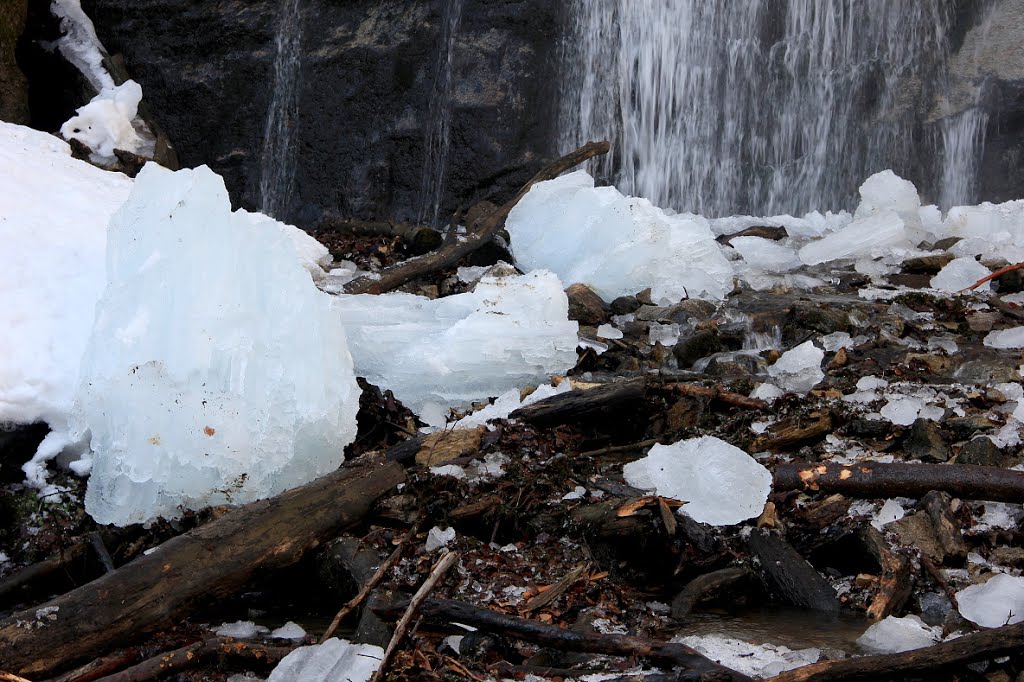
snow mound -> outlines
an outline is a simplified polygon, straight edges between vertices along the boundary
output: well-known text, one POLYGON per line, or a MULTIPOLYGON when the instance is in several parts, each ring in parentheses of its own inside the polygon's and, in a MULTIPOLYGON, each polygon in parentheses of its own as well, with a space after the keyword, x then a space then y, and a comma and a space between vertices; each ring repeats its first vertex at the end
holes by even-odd
POLYGON ((142 87, 132 80, 128 80, 120 86, 105 88, 87 104, 77 109, 77 115, 71 118, 62 125, 60 132, 65 139, 76 139, 85 144, 100 157, 106 159, 113 159, 115 148, 135 153, 139 152, 144 144, 133 125, 142 96, 142 87))
POLYGON ((911 615, 901 618, 890 616, 870 626, 857 641, 858 645, 868 653, 873 654, 898 653, 930 646, 941 640, 941 629, 927 626, 918 616, 911 615))
POLYGON ((71 419, 72 438, 91 438, 93 464, 85 501, 87 511, 100 523, 124 524, 180 515, 182 509, 254 501, 307 482, 335 469, 343 459, 342 449, 354 438, 359 394, 341 321, 301 265, 292 240, 274 222, 242 212, 232 213, 223 181, 206 167, 174 173, 150 163, 140 172, 129 199, 110 221, 107 253, 107 286, 97 306, 93 331, 82 361, 81 378, 71 419))
POLYGON ((594 179, 584 171, 577 171, 552 180, 536 184, 511 211, 506 222, 517 261, 524 269, 550 269, 566 283, 586 283, 607 301, 623 295, 632 295, 651 286, 654 302, 661 304, 675 303, 684 297, 722 299, 733 287, 732 267, 723 255, 706 219, 692 214, 671 215, 642 198, 626 197, 613 187, 594 187, 594 179))
POLYGON ((1024 621, 1024 577, 997 574, 982 584, 972 585, 956 593, 960 613, 967 619, 979 626, 993 628, 1024 621))
POLYGON ((335 682, 342 680, 349 682, 368 682, 379 666, 384 654, 384 649, 376 646, 365 644, 355 644, 343 639, 331 638, 321 644, 301 647, 297 648, 282 659, 270 674, 266 682, 335 682))
POLYGON ((699 522, 715 525, 734 525, 761 514, 771 488, 772 477, 769 471, 740 449, 715 437, 701 437, 679 441, 670 445, 655 444, 647 456, 623 466, 624 478, 628 484, 644 490, 655 490, 656 494, 688 502, 679 510, 699 522))

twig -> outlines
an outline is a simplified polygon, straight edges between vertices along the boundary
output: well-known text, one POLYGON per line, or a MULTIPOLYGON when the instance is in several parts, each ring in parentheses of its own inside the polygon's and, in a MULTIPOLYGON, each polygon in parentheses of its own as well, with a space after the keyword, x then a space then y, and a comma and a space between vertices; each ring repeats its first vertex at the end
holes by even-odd
POLYGON ((1011 265, 998 269, 987 276, 980 279, 972 285, 961 290, 957 293, 963 293, 967 291, 973 290, 982 285, 1002 275, 1019 269, 1024 268, 1024 261, 1016 264, 1011 265))
POLYGON ((114 571, 115 567, 112 559, 98 531, 93 531, 88 534, 88 540, 104 568, 105 572, 110 573, 114 571))
MULTIPOLYGON (((467 234, 448 240, 438 249, 422 256, 409 259, 385 269, 372 278, 360 277, 348 283, 344 288, 348 294, 370 293, 377 294, 390 291, 411 280, 448 266, 492 240, 500 228, 505 217, 536 183, 551 179, 593 157, 607 153, 610 148, 608 141, 588 143, 554 162, 537 173, 509 202, 491 212, 478 217, 467 230, 467 234)), ((452 227, 450 235, 456 231, 452 227)))
POLYGON ((0 671, 0 682, 32 682, 27 679, 5 671, 0 671))
POLYGON ((398 545, 392 553, 378 568, 355 597, 348 602, 340 609, 319 641, 321 644, 331 637, 344 617, 354 610, 379 583, 387 572, 397 563, 404 549, 405 543, 418 532, 419 523, 415 523, 400 540, 398 545))
POLYGON ((427 578, 411 599, 405 612, 397 624, 393 636, 388 645, 378 668, 369 682, 382 682, 390 661, 409 628, 410 624, 417 614, 421 605, 447 571, 458 561, 459 555, 455 552, 447 552, 435 565, 427 578))

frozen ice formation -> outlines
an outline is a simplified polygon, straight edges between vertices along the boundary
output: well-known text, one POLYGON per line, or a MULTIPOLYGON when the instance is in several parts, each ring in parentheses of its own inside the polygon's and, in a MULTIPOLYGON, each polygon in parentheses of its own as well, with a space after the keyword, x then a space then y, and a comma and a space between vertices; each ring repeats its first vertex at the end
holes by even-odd
POLYGON ((983 341, 984 346, 1000 349, 1019 349, 1024 348, 1024 326, 1019 326, 1006 329, 993 331, 986 335, 983 341))
POLYGON ((428 531, 428 535, 425 544, 425 551, 430 552, 448 545, 456 538, 456 533, 455 529, 450 527, 443 529, 439 526, 435 526, 428 531))
POLYGON ((836 232, 829 234, 818 240, 808 243, 799 250, 799 257, 804 264, 813 265, 835 260, 882 254, 886 250, 893 246, 904 242, 906 233, 903 220, 894 211, 884 211, 853 222, 836 232))
POLYGON ((113 80, 103 65, 103 49, 92 22, 82 9, 80 0, 53 0, 50 7, 59 20, 63 34, 56 42, 57 48, 68 62, 80 71, 96 92, 114 86, 113 80))
POLYGON ((898 500, 892 499, 887 499, 878 511, 873 516, 871 523, 876 529, 880 530, 886 525, 901 519, 905 516, 906 512, 902 505, 898 500))
POLYGON ((144 143, 132 124, 137 114, 139 104, 142 98, 142 87, 132 80, 128 80, 120 86, 105 88, 88 103, 77 110, 77 114, 64 123, 60 130, 62 136, 67 140, 76 139, 90 147, 100 157, 109 159, 113 158, 115 148, 137 153, 144 143))
POLYGON ((342 680, 349 682, 368 682, 380 665, 385 650, 373 645, 352 643, 345 639, 330 638, 321 644, 299 647, 283 658, 272 671, 266 682, 335 682, 342 680))
POLYGON ((984 583, 972 585, 956 593, 960 613, 967 619, 979 626, 993 628, 1024 621, 1024 577, 999 574, 994 576, 984 583))
POLYGON ((941 628, 929 627, 917 615, 910 615, 902 618, 890 616, 870 626, 856 642, 866 653, 877 654, 898 653, 930 646, 941 640, 941 628))
POLYGON ((615 187, 594 187, 594 179, 582 170, 534 185, 509 214, 506 225, 518 263, 526 269, 550 269, 566 283, 586 283, 607 301, 623 295, 632 295, 651 286, 654 303, 671 304, 685 298, 723 299, 733 287, 733 268, 722 254, 706 219, 692 214, 670 215, 643 198, 624 197, 615 187))
POLYGON ((715 437, 700 437, 679 441, 670 445, 655 444, 646 457, 625 465, 623 469, 625 480, 629 485, 646 490, 655 490, 658 495, 685 501, 680 511, 699 522, 715 525, 733 525, 761 514, 771 488, 772 476, 765 467, 755 461, 744 451, 715 437))
POLYGON ((354 437, 359 394, 341 320, 330 305, 330 297, 316 289, 300 260, 293 241, 275 221, 243 212, 232 213, 223 181, 206 167, 174 172, 149 163, 139 175, 127 201, 111 219, 107 249, 107 286, 97 306, 94 326, 82 362, 79 388, 70 421, 73 438, 91 437, 92 469, 85 500, 86 510, 100 523, 124 524, 180 515, 182 509, 252 501, 268 497, 334 470, 343 461, 343 449, 354 437))
POLYGON ((520 389, 511 389, 497 397, 493 403, 479 410, 474 411, 447 427, 453 429, 468 429, 487 424, 490 420, 507 418, 513 411, 540 401, 552 396, 572 391, 571 381, 563 380, 557 386, 549 384, 541 385, 523 399, 520 389))
POLYGON ((285 625, 272 631, 269 635, 273 638, 295 640, 301 640, 306 636, 306 632, 301 626, 289 620, 285 625))
POLYGON ((801 649, 794 651, 785 646, 767 643, 755 644, 718 634, 690 635, 673 638, 673 642, 681 643, 691 647, 715 661, 730 669, 746 675, 764 678, 769 678, 789 670, 817 662, 822 652, 816 648, 801 649))
POLYGON ((260 628, 252 621, 237 621, 232 623, 224 623, 215 630, 216 635, 224 637, 230 637, 238 639, 251 639, 257 636, 260 628))
POLYGON ((448 408, 499 395, 511 389, 546 380, 553 374, 564 372, 576 364, 577 323, 568 320, 568 300, 559 279, 550 272, 536 271, 523 276, 483 277, 472 292, 432 300, 407 293, 376 295, 340 295, 332 302, 347 330, 356 373, 383 389, 389 389, 408 407, 432 424, 442 420, 448 408))
POLYGON ((892 396, 880 410, 881 416, 894 424, 902 426, 908 426, 912 425, 925 405, 925 401, 920 398, 912 396, 892 396))
POLYGON ((976 206, 960 206, 952 208, 948 213, 944 224, 949 233, 964 239, 952 247, 952 253, 963 256, 981 256, 985 258, 1002 258, 1012 263, 1024 261, 1024 200, 1015 200, 999 204, 985 202, 976 206))
POLYGON ((825 353, 811 341, 807 341, 802 344, 786 352, 772 365, 768 369, 768 373, 774 383, 781 389, 790 393, 806 394, 825 377, 821 369, 821 364, 825 353))
MULTIPOLYGON (((930 286, 936 289, 952 293, 956 293, 973 285, 981 279, 991 274, 991 271, 971 256, 967 256, 954 259, 944 266, 930 281, 930 286)), ((987 282, 976 289, 984 292, 990 290, 990 284, 987 282)))
POLYGON ((732 237, 730 244, 741 256, 747 265, 755 269, 773 273, 780 273, 787 272, 797 267, 801 264, 795 250, 770 239, 753 236, 732 237))

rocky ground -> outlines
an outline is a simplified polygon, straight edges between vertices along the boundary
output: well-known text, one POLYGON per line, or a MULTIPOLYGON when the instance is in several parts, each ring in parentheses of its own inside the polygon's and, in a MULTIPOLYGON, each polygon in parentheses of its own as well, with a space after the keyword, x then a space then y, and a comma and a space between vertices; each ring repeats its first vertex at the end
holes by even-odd
MULTIPOLYGON (((313 643, 380 563, 399 548, 393 564, 371 596, 340 623, 339 635, 386 646, 396 611, 423 581, 445 548, 459 559, 429 595, 591 635, 632 634, 647 642, 718 633, 756 645, 726 660, 723 645, 688 643, 736 670, 768 676, 782 671, 770 662, 812 662, 799 653, 813 647, 826 662, 865 652, 855 641, 871 623, 887 616, 918 615, 936 637, 978 630, 951 602, 957 591, 1001 573, 1018 574, 1023 567, 1021 489, 990 501, 896 485, 868 491, 780 484, 779 468, 790 462, 843 466, 901 463, 983 466, 1002 471, 1021 468, 1021 446, 1013 413, 1023 396, 1020 351, 992 349, 982 342, 991 331, 1021 325, 1024 309, 1002 298, 1022 289, 1016 272, 999 278, 998 292, 937 295, 924 287, 947 259, 940 256, 909 261, 882 284, 850 269, 826 274, 831 286, 803 290, 736 291, 723 305, 694 300, 659 308, 640 295, 604 302, 583 286, 570 289, 571 316, 580 321, 583 346, 570 377, 577 389, 475 430, 416 437, 416 418, 387 394, 366 386, 352 460, 383 453, 407 465, 408 483, 382 500, 362 522, 283 573, 257 576, 244 592, 203 605, 190 619, 117 653, 122 668, 209 637, 222 622, 249 621, 272 629, 294 620, 313 643), (711 527, 672 512, 678 503, 625 485, 621 467, 643 456, 652 445, 713 435, 746 451, 776 474, 775 488, 760 518, 735 526, 711 527), (770 403, 748 398, 780 354, 809 340, 825 349, 824 378, 806 395, 788 394, 770 403), (776 658, 758 663, 769 643, 776 658)), ((30 606, 121 566, 151 547, 225 513, 218 509, 145 528, 97 528, 81 509, 82 481, 64 477, 73 492, 61 500, 41 500, 18 483, 18 469, 46 429, 2 433, 0 460, 5 485, 0 498, 0 616, 30 606)), ((390 664, 387 679, 564 679, 602 671, 614 679, 693 679, 653 655, 540 641, 518 632, 457 628, 457 618, 427 609, 390 664)), ((269 640, 264 631, 245 645, 261 657, 223 650, 159 674, 181 680, 241 680, 240 675, 267 676, 272 663, 299 641, 269 640)), ((1017 651, 915 672, 879 672, 869 679, 1019 680, 1024 673, 1024 655, 1017 651)), ((374 270, 411 254, 403 237, 354 238, 318 234, 340 259, 374 270)), ((406 288, 433 296, 465 287, 447 270, 406 288)), ((54 679, 98 679, 84 672, 54 679)))

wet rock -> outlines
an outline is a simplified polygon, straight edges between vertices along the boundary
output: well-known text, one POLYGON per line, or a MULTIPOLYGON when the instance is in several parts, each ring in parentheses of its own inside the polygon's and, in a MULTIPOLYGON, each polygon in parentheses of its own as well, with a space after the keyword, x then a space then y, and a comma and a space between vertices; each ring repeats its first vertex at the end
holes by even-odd
POLYGON ((917 418, 907 433, 903 442, 903 450, 909 458, 937 462, 947 461, 951 455, 951 448, 942 435, 941 429, 935 422, 921 418, 917 418))
POLYGON ((705 412, 703 401, 694 398, 684 397, 674 403, 666 413, 666 426, 669 431, 673 432, 696 427, 699 423, 705 412))
POLYGON ((851 437, 862 439, 880 440, 889 436, 895 427, 887 421, 883 420, 874 420, 859 418, 850 421, 843 430, 844 434, 851 437))
POLYGON ((931 275, 915 273, 896 273, 888 277, 890 284, 897 286, 903 286, 918 289, 922 289, 930 287, 931 275))
POLYGON ((983 385, 989 383, 1002 383, 1020 381, 1021 377, 1017 371, 1017 364, 1011 364, 995 356, 990 359, 989 357, 970 360, 962 363, 953 373, 953 378, 961 382, 983 385))
POLYGON ((635 318, 638 320, 651 322, 666 319, 669 308, 665 306, 645 305, 641 305, 635 312, 635 318))
POLYGON ((615 315, 626 315, 635 312, 641 305, 635 296, 620 296, 612 301, 610 305, 611 313, 615 315))
POLYGON ((919 549, 923 555, 938 563, 942 563, 944 552, 939 542, 935 537, 931 522, 927 514, 922 510, 886 525, 884 530, 894 532, 902 545, 919 549))
POLYGON ((766 226, 753 226, 737 232, 727 235, 721 235, 715 239, 723 244, 730 244, 732 239, 739 237, 752 236, 777 241, 785 238, 789 235, 784 227, 766 226))
POLYGON ((963 446, 955 461, 959 464, 969 464, 998 467, 1003 467, 1007 465, 1010 456, 1004 454, 987 436, 977 436, 963 446))
POLYGON ((935 274, 941 270, 944 266, 954 259, 954 255, 947 253, 939 253, 920 257, 910 258, 904 261, 902 265, 903 272, 915 274, 935 274))
POLYGON ((676 322, 675 317, 682 314, 686 315, 700 321, 710 320, 717 310, 717 306, 712 302, 700 299, 686 299, 672 306, 668 314, 669 318, 676 322))
POLYGON ((28 91, 27 82, 16 60, 15 49, 24 30, 28 13, 28 0, 11 0, 0 5, 0 120, 22 124, 29 124, 28 91))
POLYGON ((690 368, 698 359, 726 350, 716 330, 706 330, 697 332, 681 340, 674 346, 673 351, 680 368, 690 368))
POLYGON ((989 554, 989 560, 995 564, 1015 568, 1020 568, 1024 567, 1024 547, 1012 546, 1002 546, 993 548, 989 554))
POLYGON ((569 319, 578 321, 582 324, 593 325, 598 325, 603 323, 608 319, 609 307, 593 289, 583 284, 576 283, 569 286, 566 291, 569 303, 569 319))
POLYGON ((838 600, 834 589, 826 579, 791 546, 783 538, 761 530, 754 530, 747 540, 750 552, 760 560, 757 568, 761 571, 762 579, 770 591, 786 602, 795 606, 832 613, 838 612, 838 600))
POLYGON ((1002 318, 1002 314, 997 311, 972 311, 967 314, 967 323, 970 329, 975 332, 990 332, 1002 318))
POLYGON ((954 236, 938 240, 932 247, 936 250, 948 250, 957 243, 962 240, 962 237, 958 237, 954 236))
POLYGON ((412 255, 422 255, 431 251, 439 247, 443 241, 442 235, 437 231, 431 228, 424 227, 415 231, 409 242, 409 250, 412 255))
POLYGON ((792 307, 786 329, 794 336, 799 336, 806 334, 806 330, 813 331, 823 334, 828 334, 836 332, 850 332, 849 315, 844 311, 826 307, 807 301, 799 301, 792 307))

